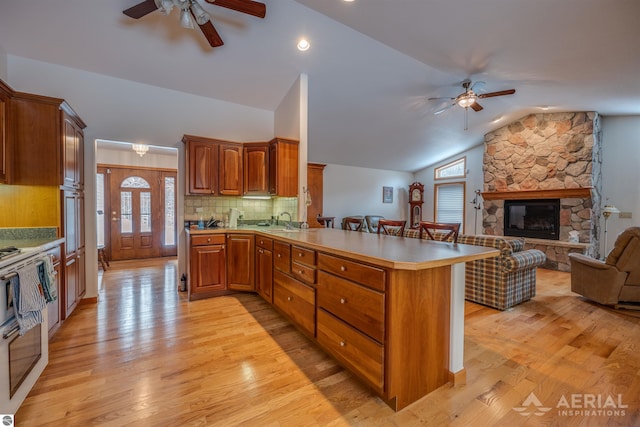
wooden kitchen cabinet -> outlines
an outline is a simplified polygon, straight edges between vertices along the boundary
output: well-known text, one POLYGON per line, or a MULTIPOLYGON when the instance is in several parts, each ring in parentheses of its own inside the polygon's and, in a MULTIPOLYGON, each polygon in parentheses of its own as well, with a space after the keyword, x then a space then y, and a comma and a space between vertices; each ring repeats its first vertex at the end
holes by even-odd
POLYGON ((325 226, 319 223, 316 219, 319 216, 324 216, 325 214, 323 210, 323 171, 326 165, 313 163, 307 163, 307 187, 309 191, 311 199, 311 204, 307 206, 307 220, 310 228, 321 228, 325 226))
POLYGON ((269 144, 265 142, 263 143, 248 143, 244 144, 244 163, 243 167, 244 179, 244 188, 243 195, 269 195, 269 144))
POLYGON ((87 126, 65 100, 17 92, 12 97, 12 127, 14 144, 13 183, 17 185, 56 188, 59 193, 57 200, 49 205, 44 201, 37 202, 40 212, 54 210, 58 212, 55 216, 57 224, 65 241, 63 247, 61 264, 63 268, 60 297, 64 303, 61 318, 66 319, 86 293, 86 273, 84 239, 84 195, 83 190, 84 176, 84 138, 83 129, 87 126))
POLYGON ((225 236, 221 234, 219 235, 204 235, 190 236, 189 243, 188 259, 187 260, 189 268, 189 299, 191 300, 209 296, 213 292, 226 290, 226 257, 225 236))
POLYGON ((256 290, 264 299, 270 303, 273 303, 273 240, 260 236, 256 236, 256 257, 255 272, 256 290))
POLYGON ((299 149, 299 142, 282 138, 275 138, 269 142, 269 190, 270 194, 283 197, 294 197, 298 195, 298 185, 299 169, 298 165, 299 149))
POLYGON ((254 234, 228 234, 226 238, 227 254, 227 286, 229 290, 250 291, 255 291, 254 271, 255 251, 254 234))
POLYGON ((11 137, 9 132, 10 114, 10 101, 12 90, 0 80, 0 183, 9 184, 11 183, 11 172, 12 148, 11 137))
POLYGON ((219 145, 219 191, 220 195, 231 196, 240 196, 243 192, 243 151, 242 144, 236 143, 224 142, 219 145))
POLYGON ((187 170, 186 176, 187 178, 187 194, 198 195, 218 195, 218 159, 219 145, 211 139, 185 135, 182 140, 185 144, 185 150, 187 170))
POLYGON ((62 321, 61 282, 63 276, 61 262, 61 246, 58 246, 47 251, 46 255, 51 257, 56 281, 56 290, 58 295, 57 299, 47 304, 48 326, 48 334, 50 339, 53 336, 60 326, 62 321))
POLYGON ((212 195, 241 196, 243 191, 243 183, 242 144, 214 139, 189 135, 184 135, 182 140, 185 144, 185 151, 187 171, 186 176, 186 195, 212 195))
POLYGON ((62 180, 61 185, 66 187, 80 189, 84 189, 84 137, 83 130, 70 114, 63 110, 62 116, 63 128, 62 159, 62 180))

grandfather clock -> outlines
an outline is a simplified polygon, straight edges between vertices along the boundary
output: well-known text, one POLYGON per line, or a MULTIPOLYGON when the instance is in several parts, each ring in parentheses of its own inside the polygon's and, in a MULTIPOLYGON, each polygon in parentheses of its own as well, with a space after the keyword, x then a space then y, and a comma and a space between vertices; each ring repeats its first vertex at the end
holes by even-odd
POLYGON ((424 185, 418 182, 415 182, 409 186, 409 193, 410 215, 410 228, 419 228, 419 223, 422 219, 422 206, 424 202, 424 185))

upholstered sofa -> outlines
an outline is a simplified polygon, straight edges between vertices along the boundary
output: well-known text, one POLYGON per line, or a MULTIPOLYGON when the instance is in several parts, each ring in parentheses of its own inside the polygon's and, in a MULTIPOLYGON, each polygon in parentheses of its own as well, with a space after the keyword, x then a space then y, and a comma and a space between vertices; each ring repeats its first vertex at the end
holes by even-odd
MULTIPOLYGON (((459 235, 458 243, 496 248, 500 251, 500 255, 489 259, 467 262, 465 266, 465 299, 501 310, 504 310, 531 299, 536 293, 536 269, 546 261, 546 257, 543 252, 535 249, 524 250, 524 239, 497 236, 477 235, 459 235)), ((407 237, 419 238, 419 233, 417 229, 409 229, 403 234, 407 237)), ((444 237, 445 233, 436 233, 435 239, 444 237)))
POLYGON ((571 265, 571 290, 601 304, 610 305, 629 303, 636 303, 636 309, 640 309, 640 257, 640 227, 630 227, 623 231, 617 238, 613 248, 604 261, 597 260, 581 254, 569 254, 571 265))

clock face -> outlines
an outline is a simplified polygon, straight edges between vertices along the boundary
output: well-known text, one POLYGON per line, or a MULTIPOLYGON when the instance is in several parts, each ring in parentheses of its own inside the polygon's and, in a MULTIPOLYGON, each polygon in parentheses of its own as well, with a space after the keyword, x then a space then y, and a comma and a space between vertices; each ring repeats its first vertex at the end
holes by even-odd
POLYGON ((421 201, 421 193, 419 189, 418 188, 414 188, 412 192, 411 199, 413 201, 421 201))

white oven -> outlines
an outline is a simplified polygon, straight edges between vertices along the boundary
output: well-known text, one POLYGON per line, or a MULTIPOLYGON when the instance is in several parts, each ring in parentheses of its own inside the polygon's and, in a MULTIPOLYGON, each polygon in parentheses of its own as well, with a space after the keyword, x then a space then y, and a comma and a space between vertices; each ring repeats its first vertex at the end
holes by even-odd
POLYGON ((42 256, 34 255, 8 265, 3 261, 4 266, 0 270, 0 316, 7 318, 0 322, 0 414, 14 415, 48 364, 48 331, 46 306, 42 313, 44 321, 20 336, 17 322, 13 313, 11 291, 7 284, 12 276, 21 268, 29 263, 35 263, 42 262, 42 256))

